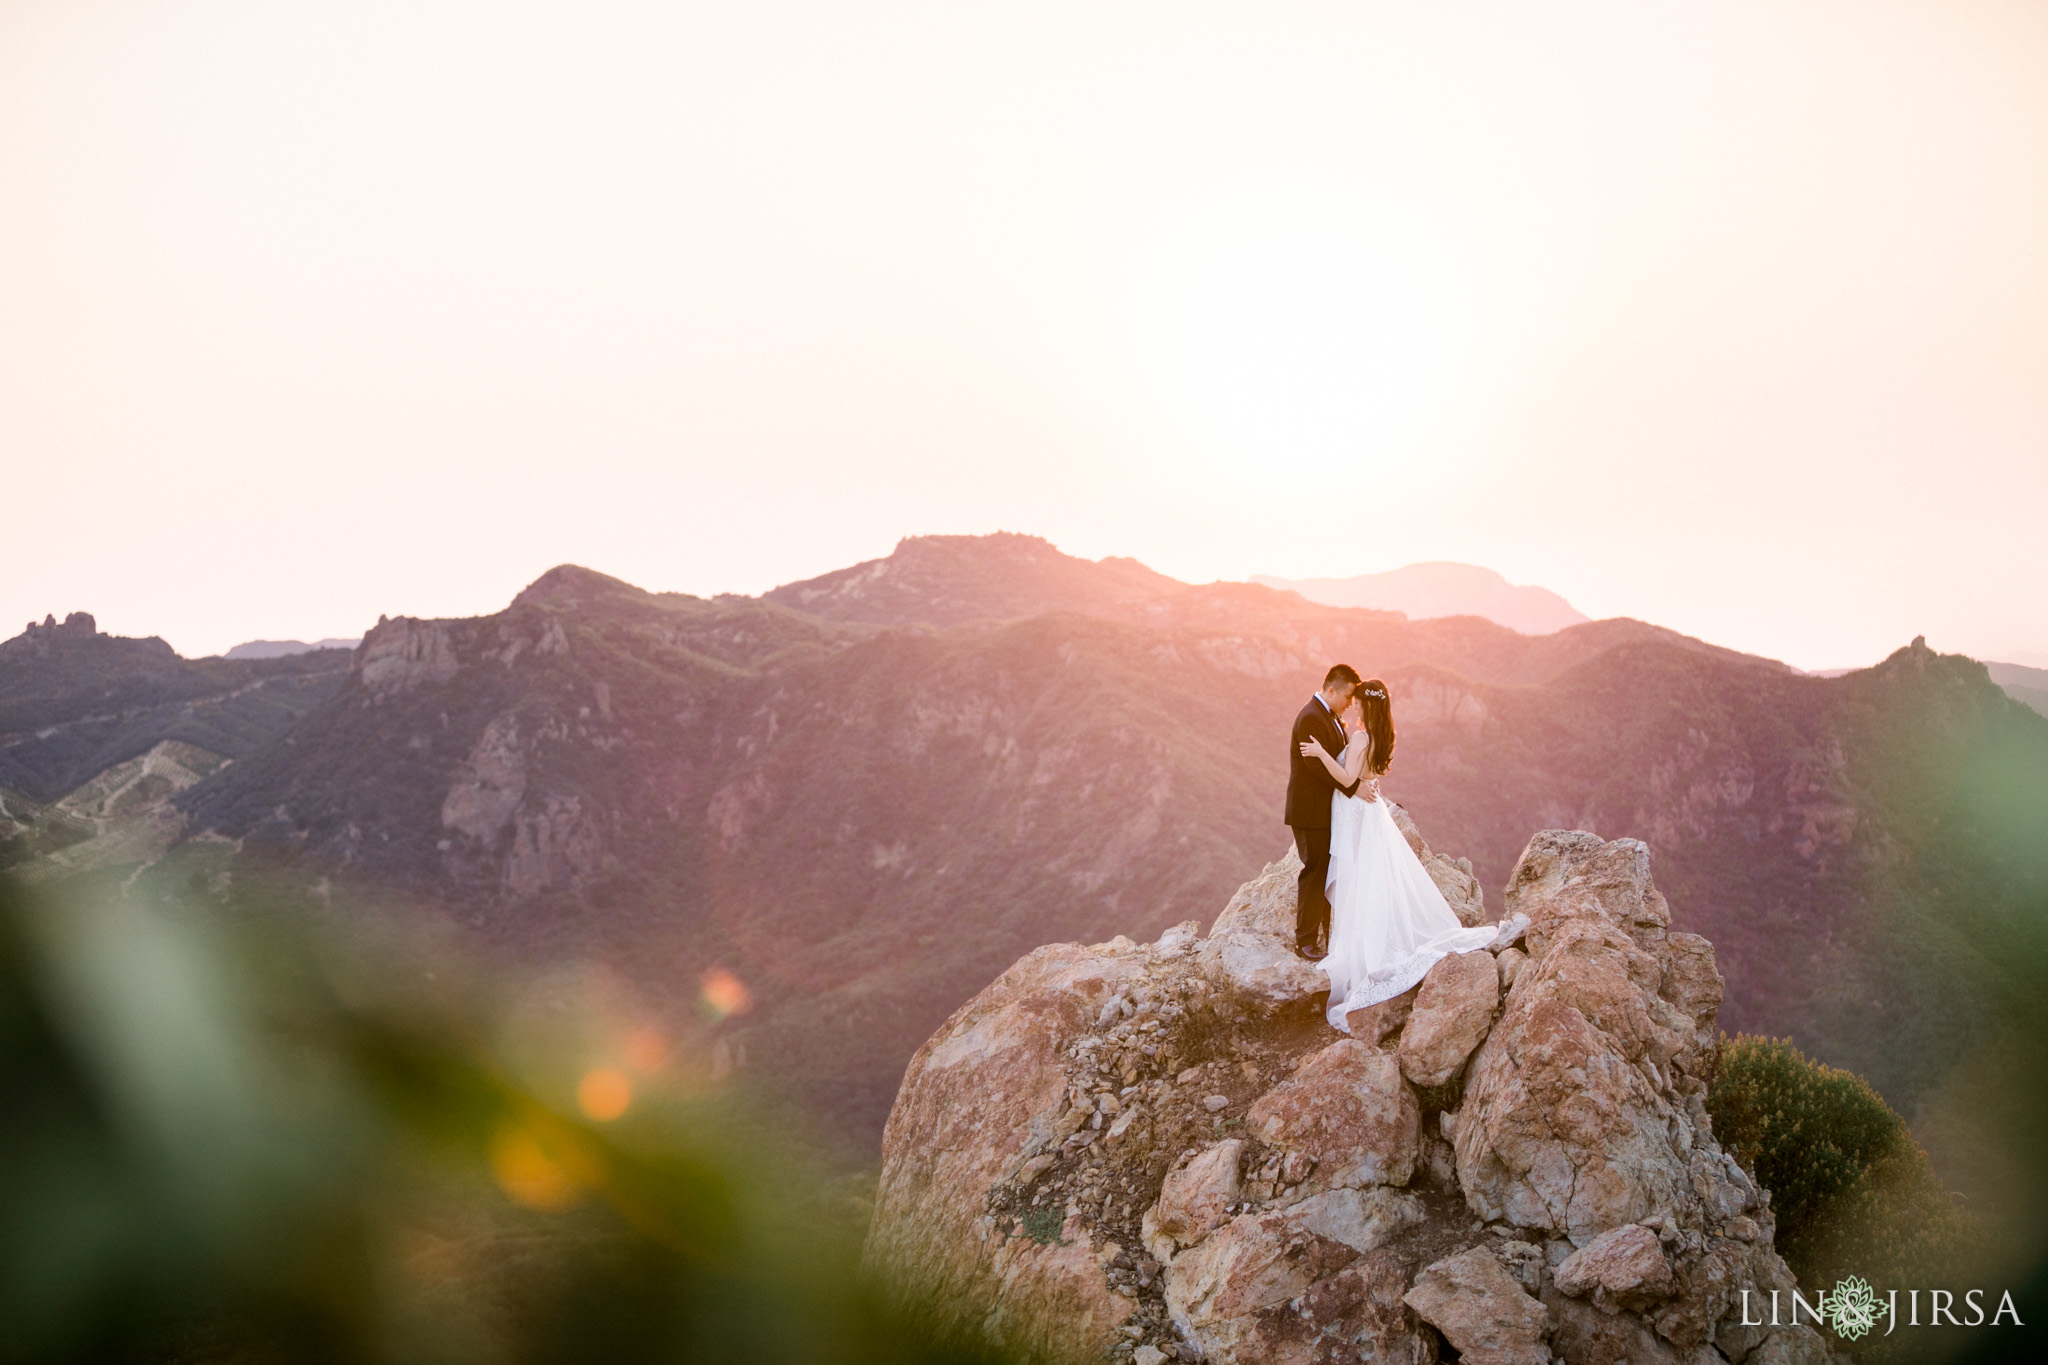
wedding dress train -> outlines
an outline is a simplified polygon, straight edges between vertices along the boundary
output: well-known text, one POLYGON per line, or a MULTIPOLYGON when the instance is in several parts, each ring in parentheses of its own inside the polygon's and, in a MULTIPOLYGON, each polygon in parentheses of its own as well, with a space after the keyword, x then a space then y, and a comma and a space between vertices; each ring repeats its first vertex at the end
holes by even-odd
POLYGON ((1486 947, 1498 932, 1494 926, 1463 927, 1393 820, 1386 799, 1370 802, 1338 793, 1333 797, 1330 865, 1327 884, 1333 912, 1328 950, 1321 964, 1331 982, 1327 1016, 1334 1029, 1349 1033, 1346 1013, 1396 997, 1416 984, 1441 957, 1486 947))

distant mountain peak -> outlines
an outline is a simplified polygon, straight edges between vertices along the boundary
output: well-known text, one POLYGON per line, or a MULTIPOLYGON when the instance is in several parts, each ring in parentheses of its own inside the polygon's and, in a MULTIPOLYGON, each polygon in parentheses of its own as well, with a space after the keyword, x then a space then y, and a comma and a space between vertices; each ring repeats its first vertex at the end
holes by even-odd
POLYGON ((62 622, 48 614, 42 623, 28 622, 22 634, 0 642, 0 651, 17 655, 47 657, 53 652, 66 657, 112 657, 117 654, 153 658, 178 658, 174 649, 159 637, 134 639, 98 633, 95 619, 89 612, 70 612, 62 622))
POLYGON ((72 612, 59 624, 52 615, 47 615, 40 625, 32 621, 27 623, 24 634, 31 637, 78 636, 90 637, 97 633, 96 620, 89 612, 72 612))
POLYGON ((573 564, 561 564, 547 571, 513 598, 513 607, 541 605, 575 608, 584 603, 623 594, 639 597, 648 596, 645 591, 614 577, 573 564))
POLYGON ((1438 561, 1413 564, 1395 570, 1340 579, 1289 580, 1254 574, 1252 582, 1298 593, 1308 600, 1332 606, 1397 611, 1416 620, 1462 615, 1482 617, 1526 635, 1546 635, 1590 620, 1558 594, 1542 587, 1513 585, 1495 570, 1470 564, 1438 561))
POLYGON ((1095 562, 1066 554, 1041 537, 998 531, 987 535, 938 535, 902 538, 889 556, 777 588, 764 595, 767 600, 817 616, 867 624, 951 627, 974 622, 1012 620, 1053 611, 1087 612, 1185 590, 1186 586, 1129 558, 1111 557, 1095 562))

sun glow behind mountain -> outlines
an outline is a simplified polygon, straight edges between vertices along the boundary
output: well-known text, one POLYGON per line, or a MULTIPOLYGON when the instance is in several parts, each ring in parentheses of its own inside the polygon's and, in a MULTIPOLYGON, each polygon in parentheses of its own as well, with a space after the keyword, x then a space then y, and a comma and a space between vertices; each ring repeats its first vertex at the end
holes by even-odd
POLYGON ((537 6, 456 0, 313 5, 24 0, 0 11, 0 468, 15 507, 0 622, 89 609, 109 628, 207 654, 244 640, 356 636, 383 614, 469 615, 563 559, 697 594, 763 590, 883 553, 903 535, 1027 529, 1087 558, 1126 554, 1183 579, 1346 577, 1377 565, 1456 559, 1555 587, 1593 616, 1631 615, 1814 668, 1877 659, 1905 638, 2023 663, 2047 650, 2048 598, 2029 557, 2048 483, 2048 256, 2048 9, 2004 0, 1658 6, 1271 6, 814 4, 537 6))
POLYGON ((1355 487, 1418 456, 1475 362, 1475 306, 1461 261, 1445 230, 1420 207, 1388 189, 1303 166, 1213 176, 1165 200, 1155 212, 1131 269, 1128 307, 1136 358, 1168 417, 1201 456, 1188 469, 1231 490, 1287 485, 1291 471, 1307 471, 1355 487))

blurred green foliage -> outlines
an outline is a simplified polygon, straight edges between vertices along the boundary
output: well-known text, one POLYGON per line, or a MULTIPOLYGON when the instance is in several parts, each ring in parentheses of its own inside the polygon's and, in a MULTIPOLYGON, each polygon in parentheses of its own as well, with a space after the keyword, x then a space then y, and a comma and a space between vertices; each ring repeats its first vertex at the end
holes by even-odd
POLYGON ((501 1361, 936 1362, 992 1359, 978 1344, 946 1341, 895 1314, 857 1272, 861 1209, 820 1180, 716 1078, 702 1038, 653 1038, 594 989, 484 981, 451 961, 335 935, 279 912, 255 928, 99 892, 33 901, 0 879, 0 1320, 0 1361, 501 1361))
POLYGON ((1983 1236, 1976 1219, 1961 1210, 1934 1175, 1902 1118, 1858 1075, 1808 1060, 1787 1040, 1723 1035, 1707 1103, 1718 1138, 1770 1192, 1777 1223, 1776 1246, 1804 1285, 1825 1287, 1852 1273, 1882 1286, 1944 1286, 1983 1236))

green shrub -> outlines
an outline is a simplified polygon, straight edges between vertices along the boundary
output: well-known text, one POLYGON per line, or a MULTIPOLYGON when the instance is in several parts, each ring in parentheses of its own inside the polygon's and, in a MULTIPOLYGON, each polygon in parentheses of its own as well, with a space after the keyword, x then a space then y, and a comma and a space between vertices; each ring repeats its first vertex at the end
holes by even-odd
POLYGON ((1954 1272, 1974 1238, 1974 1223, 1943 1189, 1904 1122, 1860 1076, 1806 1059, 1788 1040, 1723 1035, 1707 1104, 1718 1140, 1770 1191, 1777 1223, 1776 1246, 1803 1284, 1827 1287, 1842 1275, 1857 1274, 1880 1285, 1944 1284, 1954 1272))
POLYGON ((1041 1244, 1063 1243, 1060 1235, 1064 1224, 1064 1212, 1059 1206, 1046 1205, 1030 1209, 1021 1219, 1022 1231, 1033 1240, 1041 1244))

